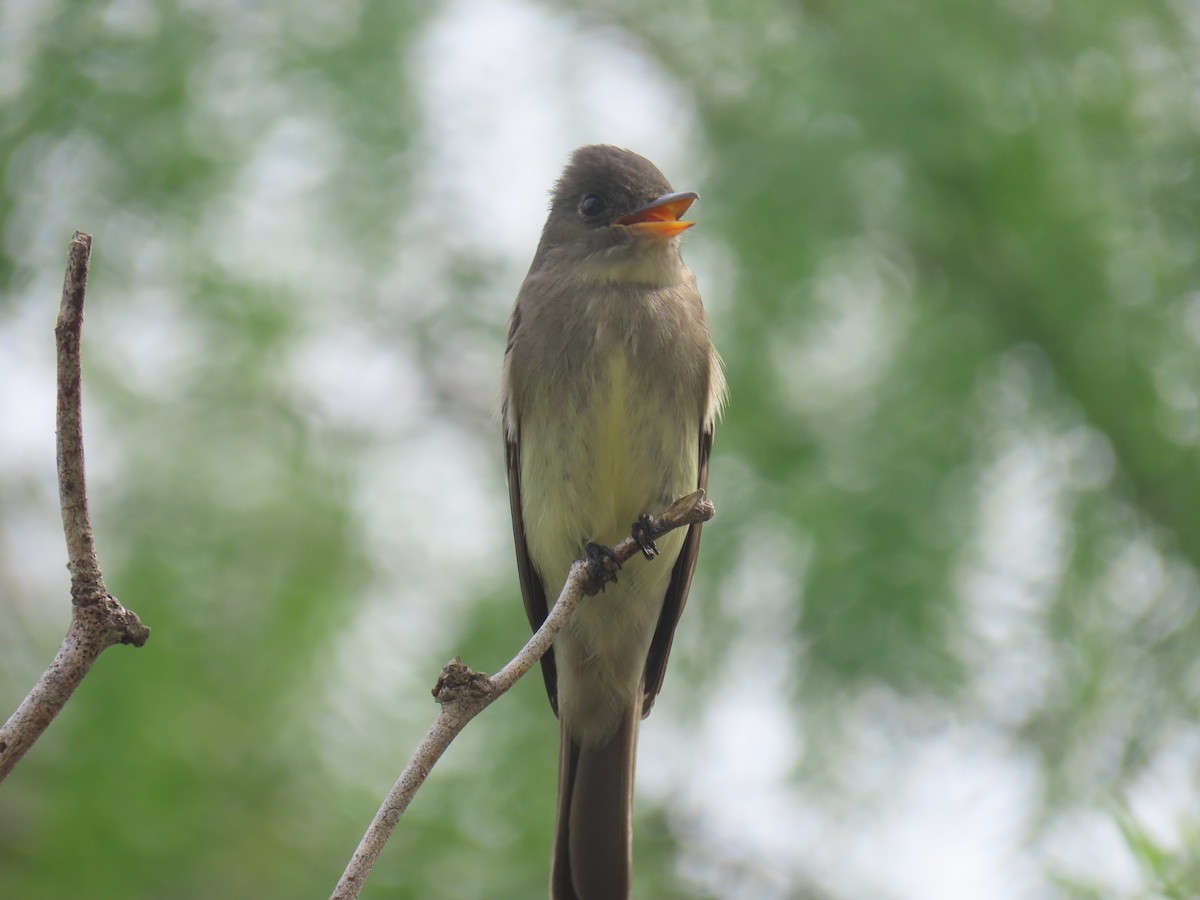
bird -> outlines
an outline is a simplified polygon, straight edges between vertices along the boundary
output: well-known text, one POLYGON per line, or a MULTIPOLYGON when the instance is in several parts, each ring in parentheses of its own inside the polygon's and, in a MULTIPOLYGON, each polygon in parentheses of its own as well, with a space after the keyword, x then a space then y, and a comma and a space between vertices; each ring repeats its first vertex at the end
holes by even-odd
MULTIPOLYGON (((680 220, 699 195, 674 191, 657 166, 631 150, 597 143, 576 149, 553 188, 547 221, 509 319, 502 377, 502 416, 517 567, 526 613, 536 631, 561 590, 574 560, 600 552, 630 533, 634 523, 707 484, 715 422, 725 401, 726 382, 694 275, 681 259, 680 237, 694 222, 680 220)), ((558 796, 550 882, 552 900, 616 900, 629 897, 632 881, 632 808, 638 728, 662 687, 674 633, 689 592, 700 546, 700 524, 658 538, 658 560, 627 563, 615 583, 579 606, 541 662, 546 689, 560 724, 558 796)))

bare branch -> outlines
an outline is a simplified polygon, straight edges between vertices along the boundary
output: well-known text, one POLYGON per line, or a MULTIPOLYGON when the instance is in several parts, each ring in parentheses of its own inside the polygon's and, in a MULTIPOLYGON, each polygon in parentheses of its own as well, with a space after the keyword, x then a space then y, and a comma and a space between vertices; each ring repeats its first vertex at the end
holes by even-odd
MULTIPOLYGON (((413 797, 450 744, 474 717, 509 689, 537 663, 551 645, 585 595, 596 593, 605 577, 599 562, 575 561, 562 590, 544 622, 513 660, 492 677, 473 672, 457 657, 444 667, 432 694, 441 706, 438 716, 379 809, 332 894, 330 900, 351 900, 358 897, 364 882, 413 797)), ((672 503, 661 515, 648 519, 645 536, 652 540, 679 527, 707 522, 716 512, 701 489, 672 503)), ((610 549, 620 564, 642 552, 642 546, 631 535, 610 549)))
POLYGON ((82 429, 81 340, 84 302, 90 261, 91 237, 77 232, 71 242, 58 320, 56 324, 58 401, 57 406, 57 457, 61 512, 68 555, 68 567, 72 577, 72 600, 77 604, 106 594, 96 554, 87 505, 82 429))
POLYGON ((58 321, 55 328, 58 367, 57 454, 60 502, 71 580, 72 622, 54 660, 16 711, 0 729, 0 780, 4 779, 62 709, 102 651, 119 642, 142 647, 150 633, 134 613, 124 608, 106 589, 96 555, 92 528, 88 512, 84 471, 81 399, 81 336, 92 236, 76 232, 70 244, 58 321))

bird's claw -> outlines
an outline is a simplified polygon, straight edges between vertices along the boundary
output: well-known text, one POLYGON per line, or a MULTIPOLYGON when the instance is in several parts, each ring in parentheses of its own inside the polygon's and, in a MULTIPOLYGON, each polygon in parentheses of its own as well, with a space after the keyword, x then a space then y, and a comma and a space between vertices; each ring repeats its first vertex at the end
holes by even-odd
POLYGON ((617 583, 617 573, 623 566, 614 551, 609 547, 594 543, 587 543, 585 554, 590 571, 588 593, 593 595, 599 592, 603 592, 608 583, 617 583))
POLYGON ((639 520, 632 525, 631 536, 643 554, 645 558, 652 559, 660 553, 652 536, 655 532, 656 528, 653 518, 648 514, 644 513, 639 516, 639 520))

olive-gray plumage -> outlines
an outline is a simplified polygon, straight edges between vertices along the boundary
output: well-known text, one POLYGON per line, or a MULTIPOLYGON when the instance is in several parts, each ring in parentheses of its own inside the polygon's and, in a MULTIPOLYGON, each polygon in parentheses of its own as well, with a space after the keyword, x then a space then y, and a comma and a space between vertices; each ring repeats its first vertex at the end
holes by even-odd
MULTIPOLYGON (((542 238, 511 315, 504 369, 504 416, 512 513, 521 586, 530 623, 537 628, 588 542, 609 546, 624 537, 641 514, 657 512, 679 496, 706 485, 714 421, 724 396, 724 382, 694 277, 680 258, 678 235, 690 224, 677 221, 697 195, 675 194, 657 167, 631 151, 595 144, 576 151, 557 184, 542 238)), ((628 897, 632 878, 631 818, 637 727, 661 686, 675 626, 685 602, 699 547, 700 525, 659 539, 660 559, 630 563, 605 593, 581 605, 542 663, 547 690, 561 723, 559 798, 551 893, 557 900, 605 900, 628 897)))

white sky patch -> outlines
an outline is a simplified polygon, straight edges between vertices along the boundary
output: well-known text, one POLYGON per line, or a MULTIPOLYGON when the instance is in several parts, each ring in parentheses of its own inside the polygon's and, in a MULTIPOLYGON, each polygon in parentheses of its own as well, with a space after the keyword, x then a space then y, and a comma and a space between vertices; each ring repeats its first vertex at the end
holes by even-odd
POLYGON ((806 311, 776 333, 770 347, 788 405, 801 414, 836 420, 840 417, 865 418, 871 410, 873 391, 889 370, 897 346, 902 342, 908 320, 909 277, 878 248, 867 241, 852 243, 826 260, 813 280, 796 286, 796 308, 806 311))
POLYGON ((1045 618, 1051 603, 1058 593, 1071 550, 1070 494, 1077 481, 1087 481, 1095 449, 1085 435, 1039 416, 1033 389, 1044 361, 1028 348, 1018 348, 1003 359, 996 373, 977 390, 977 406, 981 413, 979 452, 988 454, 975 488, 976 508, 969 541, 955 579, 968 624, 959 637, 961 657, 973 662, 972 685, 987 716, 1017 729, 1055 688, 1054 653, 1045 618))
MULTIPOLYGON (((894 752, 871 763, 887 781, 880 809, 860 805, 844 836, 852 849, 842 862, 862 880, 862 890, 852 896, 889 896, 930 900, 1008 900, 1052 895, 1035 865, 1021 856, 1031 810, 1040 790, 1036 758, 1009 749, 999 734, 946 723, 944 731, 909 740, 892 734, 894 752)), ((841 867, 828 867, 829 884, 835 884, 841 867)))
POLYGON ((996 731, 958 723, 933 709, 912 710, 911 703, 882 690, 868 690, 847 704, 845 715, 858 720, 838 768, 845 787, 834 792, 794 780, 798 743, 780 724, 792 721, 787 702, 769 686, 733 683, 713 700, 699 734, 658 733, 657 725, 644 729, 641 752, 658 773, 674 770, 674 817, 685 838, 681 873, 729 900, 792 897, 806 878, 839 896, 933 900, 1027 900, 1057 896, 1024 846, 1040 787, 1038 763, 1034 755, 1015 747, 996 731))
POLYGON ((968 628, 962 636, 962 656, 975 662, 974 687, 983 706, 993 715, 1015 727, 1044 702, 1052 676, 1053 648, 1046 633, 1045 613, 1057 590, 1069 549, 1068 522, 1059 497, 1066 483, 1056 464, 1052 435, 1030 435, 1028 424, 1013 427, 1002 439, 996 459, 981 475, 978 517, 972 535, 966 563, 957 578, 968 619, 968 628))
POLYGON ((7 0, 0 4, 0 103, 18 95, 25 86, 30 73, 31 63, 38 45, 36 36, 44 27, 44 23, 60 15, 63 4, 57 0, 7 0))
POLYGON ((236 277, 252 282, 267 281, 283 285, 297 296, 297 302, 308 308, 317 302, 354 295, 354 273, 336 253, 320 252, 332 244, 324 230, 320 194, 329 172, 337 166, 342 146, 330 124, 320 119, 295 116, 280 119, 259 139, 230 192, 212 207, 203 232, 215 259, 236 277))
POLYGON ((323 427, 346 428, 385 440, 415 426, 415 417, 429 410, 421 389, 422 374, 406 349, 381 342, 357 317, 349 316, 345 320, 321 321, 298 337, 288 357, 284 382, 301 395, 303 407, 309 416, 323 427))
MULTIPOLYGON (((365 554, 371 559, 375 580, 356 616, 337 636, 330 657, 331 670, 313 676, 330 707, 319 712, 313 726, 321 730, 322 738, 316 742, 329 766, 352 780, 361 775, 371 781, 392 772, 399 757, 393 745, 382 746, 365 735, 379 735, 381 725, 414 714, 429 724, 428 691, 442 665, 455 653, 452 638, 464 614, 478 602, 477 595, 511 556, 507 505, 490 489, 494 483, 477 443, 452 425, 434 422, 423 435, 395 445, 384 442, 364 457, 358 480, 357 515, 366 536, 365 554), (343 724, 333 732, 328 731, 329 715, 343 724)), ((519 604, 514 604, 513 615, 524 617, 519 604)), ((518 597, 513 570, 513 600, 518 597)))
POLYGON ((1057 875, 1068 877, 1082 884, 1093 886, 1104 892, 1099 896, 1116 898, 1153 897, 1153 893, 1145 893, 1142 875, 1115 818, 1115 808, 1083 809, 1058 815, 1039 844, 1046 868, 1057 875))
POLYGON ((55 348, 52 328, 57 311, 55 300, 60 290, 49 278, 40 278, 26 293, 28 301, 18 300, 0 324, 0 357, 3 361, 4 375, 0 382, 0 445, 3 449, 4 471, 8 473, 15 469, 29 471, 44 467, 44 477, 54 479, 54 447, 56 376, 55 348), (45 302, 39 305, 32 300, 40 291, 45 294, 45 302))
POLYGON ((1160 747, 1150 764, 1131 785, 1127 797, 1130 812, 1135 822, 1149 834, 1153 840, 1170 852, 1186 851, 1186 840, 1200 824, 1200 813, 1195 799, 1200 792, 1200 736, 1191 724, 1179 728, 1160 747))

